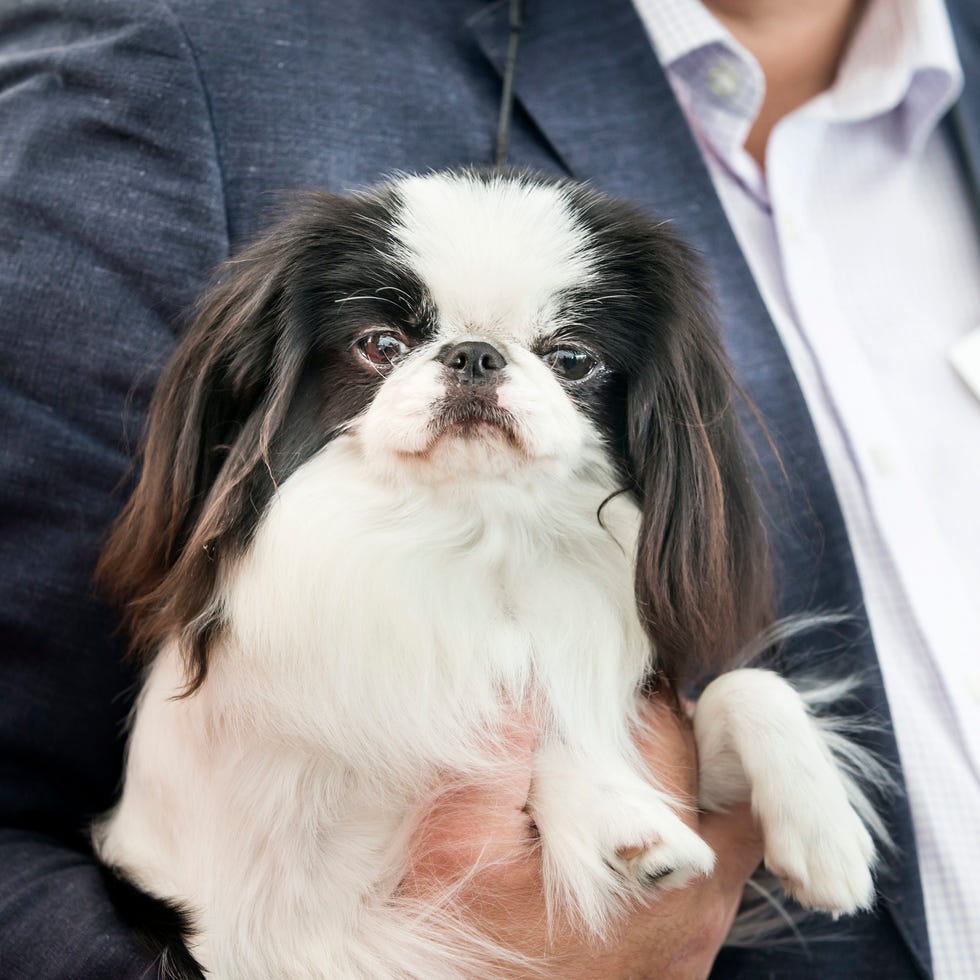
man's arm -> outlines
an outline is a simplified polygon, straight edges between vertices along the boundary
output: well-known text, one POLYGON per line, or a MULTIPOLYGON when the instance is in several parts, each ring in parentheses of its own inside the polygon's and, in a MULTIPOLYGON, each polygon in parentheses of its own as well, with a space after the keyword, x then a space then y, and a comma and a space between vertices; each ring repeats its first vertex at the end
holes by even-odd
POLYGON ((122 646, 111 614, 92 596, 91 573, 108 525, 113 519, 156 371, 169 352, 179 320, 227 249, 221 182, 206 101, 191 54, 176 24, 152 0, 70 0, 62 3, 22 0, 0 7, 0 467, 0 973, 5 978, 97 978, 142 976, 148 962, 110 908, 96 867, 84 849, 88 820, 111 803, 120 772, 121 730, 133 678, 118 665, 122 646))

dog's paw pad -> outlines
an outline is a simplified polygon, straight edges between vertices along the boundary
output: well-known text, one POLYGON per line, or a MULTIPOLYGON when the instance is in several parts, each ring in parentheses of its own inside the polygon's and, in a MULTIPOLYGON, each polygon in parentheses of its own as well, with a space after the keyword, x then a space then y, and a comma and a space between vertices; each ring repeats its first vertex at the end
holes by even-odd
POLYGON ((628 863, 640 858, 648 849, 659 843, 659 838, 655 837, 645 842, 641 843, 620 846, 616 850, 616 855, 620 860, 628 863))
POLYGON ((715 856, 710 847, 694 832, 678 821, 677 827, 667 834, 651 835, 649 842, 644 845, 629 845, 616 849, 617 860, 612 864, 626 879, 634 882, 644 889, 657 889, 661 890, 681 887, 696 876, 708 876, 714 868, 715 856))

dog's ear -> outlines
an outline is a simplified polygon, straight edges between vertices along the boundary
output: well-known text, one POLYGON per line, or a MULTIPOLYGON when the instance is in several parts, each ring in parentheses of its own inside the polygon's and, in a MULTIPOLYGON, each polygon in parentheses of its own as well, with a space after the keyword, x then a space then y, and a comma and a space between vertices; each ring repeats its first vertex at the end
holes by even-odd
POLYGON ((289 326, 286 287, 291 267, 304 247, 302 221, 284 224, 226 265, 159 381, 150 406, 150 422, 141 454, 142 470, 137 487, 115 525, 96 572, 99 585, 123 607, 136 652, 150 653, 167 637, 178 636, 185 653, 191 691, 205 679, 208 643, 220 625, 220 612, 215 606, 215 584, 222 558, 246 544, 261 498, 270 496, 273 478, 269 460, 270 443, 285 414, 305 357, 302 339, 289 326))
POLYGON ((740 648, 772 621, 773 589, 768 545, 757 493, 746 462, 750 457, 735 408, 739 393, 720 342, 701 264, 690 249, 673 239, 661 247, 653 279, 656 310, 643 367, 627 389, 628 455, 642 514, 636 567, 636 594, 641 617, 654 644, 658 668, 680 690, 731 665, 740 648))

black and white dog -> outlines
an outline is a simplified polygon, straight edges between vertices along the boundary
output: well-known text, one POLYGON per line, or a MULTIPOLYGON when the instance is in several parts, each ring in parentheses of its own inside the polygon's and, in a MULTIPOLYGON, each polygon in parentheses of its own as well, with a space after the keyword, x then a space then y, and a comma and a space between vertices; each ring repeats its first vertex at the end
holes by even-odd
POLYGON ((151 656, 133 723, 122 800, 94 831, 100 858, 148 893, 191 910, 190 948, 212 978, 459 977, 468 954, 452 926, 394 901, 418 807, 438 772, 485 777, 506 706, 534 701, 542 726, 528 805, 540 835, 550 900, 586 928, 599 933, 624 897, 710 874, 715 856, 650 780, 633 746, 644 684, 656 673, 676 690, 713 675, 695 710, 703 805, 712 809, 750 798, 764 833, 767 864, 803 905, 846 914, 871 903, 873 853, 865 803, 840 768, 800 696, 772 672, 730 669, 739 650, 771 624, 771 590, 764 531, 741 445, 731 382, 694 255, 666 226, 578 184, 518 174, 453 173, 403 178, 350 198, 318 193, 228 266, 162 380, 152 407, 141 480, 111 539, 100 573, 125 603, 137 647, 151 656))

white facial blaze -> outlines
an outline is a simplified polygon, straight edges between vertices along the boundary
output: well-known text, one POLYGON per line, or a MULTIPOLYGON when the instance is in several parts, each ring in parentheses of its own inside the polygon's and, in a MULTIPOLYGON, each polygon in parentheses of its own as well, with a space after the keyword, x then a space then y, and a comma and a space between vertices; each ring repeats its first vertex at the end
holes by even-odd
POLYGON ((404 249, 404 259, 427 286, 447 330, 527 343, 549 327, 548 318, 555 313, 556 299, 567 289, 587 283, 596 276, 587 232, 575 218, 561 189, 507 179, 484 180, 465 175, 412 178, 397 184, 404 205, 394 232, 404 249))
POLYGON ((572 464, 582 456, 583 444, 599 440, 590 423, 579 412, 549 368, 530 349, 536 340, 561 328, 561 296, 571 288, 594 282, 597 276, 587 230, 577 221, 562 189, 510 179, 483 179, 466 175, 412 177, 396 184, 403 206, 394 225, 400 259, 423 281, 434 306, 439 330, 435 339, 392 370, 357 430, 366 457, 390 472, 392 466, 412 466, 417 476, 424 475, 407 457, 426 453, 425 466, 435 478, 448 472, 508 476, 530 461, 572 464), (492 396, 514 421, 518 444, 487 429, 448 439, 437 439, 437 421, 452 384, 436 355, 445 345, 469 340, 490 343, 507 361, 492 396))

